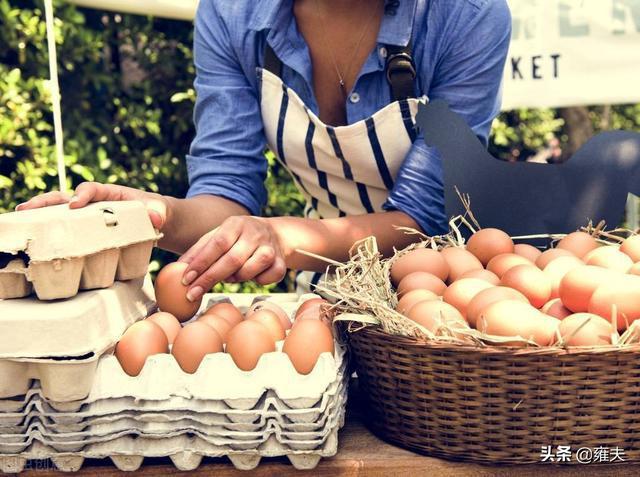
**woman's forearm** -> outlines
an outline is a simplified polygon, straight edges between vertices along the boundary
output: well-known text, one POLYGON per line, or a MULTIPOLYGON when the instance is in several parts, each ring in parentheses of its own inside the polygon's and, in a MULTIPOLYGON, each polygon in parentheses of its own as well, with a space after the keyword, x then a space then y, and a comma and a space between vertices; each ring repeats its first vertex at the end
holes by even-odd
POLYGON ((162 200, 165 202, 167 211, 166 223, 162 230, 164 236, 159 243, 160 247, 178 254, 182 254, 187 250, 204 235, 219 226, 223 221, 232 216, 248 215, 248 211, 244 207, 233 201, 218 196, 208 195, 199 195, 185 199, 179 199, 168 196, 162 196, 162 200))
POLYGON ((348 260, 348 253, 354 242, 369 236, 375 236, 380 250, 385 256, 389 256, 393 251, 393 247, 402 248, 417 240, 417 235, 408 235, 395 227, 409 227, 419 229, 415 221, 405 213, 397 211, 367 214, 333 219, 324 219, 320 220, 289 217, 276 217, 267 219, 276 231, 282 245, 286 263, 288 268, 302 270, 324 271, 328 263, 310 257, 297 251, 302 250, 341 262, 348 260))

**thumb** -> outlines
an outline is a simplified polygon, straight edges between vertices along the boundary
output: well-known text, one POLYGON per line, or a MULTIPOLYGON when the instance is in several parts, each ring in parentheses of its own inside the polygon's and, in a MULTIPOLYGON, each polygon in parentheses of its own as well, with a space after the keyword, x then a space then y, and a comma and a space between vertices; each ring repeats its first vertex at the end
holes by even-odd
POLYGON ((148 211, 149 216, 153 225, 156 229, 161 230, 164 226, 166 222, 167 208, 166 203, 161 200, 152 199, 145 202, 146 207, 148 211))

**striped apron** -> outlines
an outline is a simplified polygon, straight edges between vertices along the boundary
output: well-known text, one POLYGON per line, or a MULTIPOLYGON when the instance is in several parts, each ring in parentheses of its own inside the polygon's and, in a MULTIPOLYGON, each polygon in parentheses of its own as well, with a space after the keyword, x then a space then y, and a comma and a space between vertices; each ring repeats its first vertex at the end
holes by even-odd
MULTIPOLYGON (((382 206, 394 184, 395 178, 415 138, 415 118, 419 100, 414 98, 405 99, 391 103, 368 118, 349 125, 336 127, 326 125, 309 109, 295 92, 284 84, 278 76, 266 69, 261 69, 261 111, 267 142, 279 161, 290 173, 297 187, 306 199, 305 216, 314 219, 342 217, 383 211, 382 206)), ((297 275, 296 292, 301 293, 311 292, 323 274, 302 271, 297 275)))

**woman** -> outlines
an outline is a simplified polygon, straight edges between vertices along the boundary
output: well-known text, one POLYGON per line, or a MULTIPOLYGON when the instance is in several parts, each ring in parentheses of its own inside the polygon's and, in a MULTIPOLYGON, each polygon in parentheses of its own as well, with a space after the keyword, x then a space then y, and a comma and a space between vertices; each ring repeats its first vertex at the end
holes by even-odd
MULTIPOLYGON (((463 116, 485 145, 492 120, 498 112, 500 83, 510 36, 510 16, 505 0, 201 0, 195 22, 196 105, 195 112, 196 135, 187 158, 190 188, 185 200, 118 186, 84 182, 71 198, 54 191, 19 205, 20 210, 67 202, 74 208, 102 200, 143 200, 148 206, 153 223, 164 232, 161 247, 184 255, 179 259, 190 264, 182 280, 189 286, 188 299, 197 300, 218 281, 241 281, 253 279, 262 284, 280 281, 288 268, 320 272, 327 264, 297 250, 344 261, 354 241, 375 234, 383 254, 406 245, 413 239, 395 227, 414 227, 432 235, 446 229, 440 162, 413 127, 418 98, 445 99, 452 109, 463 116), (284 217, 258 218, 267 196, 264 188, 267 166, 263 153, 265 142, 274 151, 308 201, 304 218, 284 217)), ((316 283, 320 274, 315 273, 306 279, 316 283)))

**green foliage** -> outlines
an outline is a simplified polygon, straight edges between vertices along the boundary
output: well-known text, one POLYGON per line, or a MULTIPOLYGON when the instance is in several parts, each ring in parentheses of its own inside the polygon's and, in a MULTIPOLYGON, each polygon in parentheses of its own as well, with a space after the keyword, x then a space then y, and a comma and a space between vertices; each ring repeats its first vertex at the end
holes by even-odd
MULTIPOLYGON (((123 15, 80 8, 58 0, 55 5, 57 39, 68 183, 70 189, 87 180, 124 185, 182 197, 188 188, 184 158, 193 135, 192 112, 195 96, 193 88, 192 27, 191 23, 131 15, 123 15)), ((42 192, 57 189, 52 121, 47 80, 49 76, 45 25, 41 0, 0 0, 0 174, 0 213, 14 208, 16 204, 42 192)), ((524 159, 544 147, 555 137, 563 138, 563 122, 554 110, 525 110, 504 113, 496 120, 492 138, 492 152, 506 159, 524 159)), ((270 193, 265 216, 301 215, 304 200, 285 170, 277 164, 272 154, 266 154, 270 167, 267 184, 270 193)), ((614 107, 604 122, 601 108, 590 108, 594 126, 598 131, 606 122, 610 128, 640 129, 640 105, 614 107)), ((254 284, 226 285, 225 290, 263 291, 290 287, 290 277, 283 284, 260 288, 254 284)), ((157 251, 151 267, 154 271, 173 256, 165 252, 157 251)))

